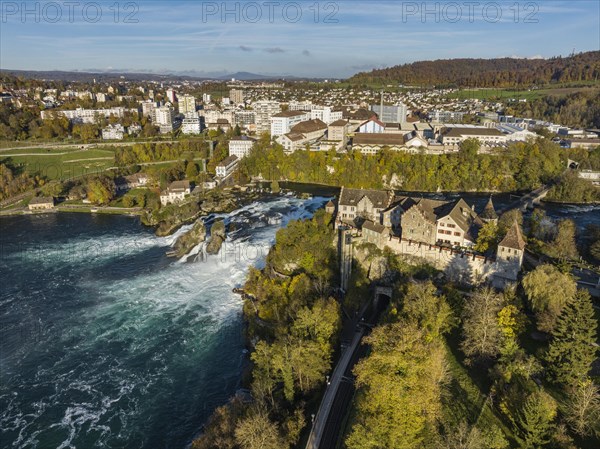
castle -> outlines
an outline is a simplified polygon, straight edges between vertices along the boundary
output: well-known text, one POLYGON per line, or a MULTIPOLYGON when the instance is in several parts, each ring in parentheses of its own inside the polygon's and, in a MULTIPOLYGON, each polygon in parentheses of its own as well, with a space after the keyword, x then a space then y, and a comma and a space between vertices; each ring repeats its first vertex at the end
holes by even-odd
POLYGON ((498 285, 517 280, 523 262, 525 243, 520 226, 515 222, 499 244, 495 255, 485 256, 473 251, 479 231, 486 222, 497 222, 498 218, 491 197, 481 213, 477 213, 474 206, 469 206, 462 198, 452 201, 446 201, 398 196, 390 191, 351 189, 342 187, 337 204, 332 201, 326 205, 326 210, 335 215, 336 228, 350 229, 357 240, 372 243, 381 249, 387 247, 399 254, 420 259, 424 259, 457 281, 471 284, 488 281, 498 285))

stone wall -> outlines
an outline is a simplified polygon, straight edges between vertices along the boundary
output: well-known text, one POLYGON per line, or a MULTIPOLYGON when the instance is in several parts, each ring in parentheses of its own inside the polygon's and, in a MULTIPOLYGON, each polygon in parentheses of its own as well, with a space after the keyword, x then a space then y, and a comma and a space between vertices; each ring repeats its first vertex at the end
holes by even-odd
POLYGON ((467 254, 447 248, 429 244, 414 242, 396 237, 392 237, 385 243, 394 253, 402 255, 409 260, 413 259, 415 262, 424 261, 428 263, 436 268, 445 272, 449 279, 461 283, 475 285, 488 280, 497 272, 497 264, 495 260, 472 254, 467 254))

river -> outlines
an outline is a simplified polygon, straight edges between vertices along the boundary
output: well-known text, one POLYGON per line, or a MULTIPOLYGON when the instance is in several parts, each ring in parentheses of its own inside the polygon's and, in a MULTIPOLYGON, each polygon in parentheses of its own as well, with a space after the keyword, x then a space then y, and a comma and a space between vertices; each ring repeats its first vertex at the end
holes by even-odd
POLYGON ((218 256, 195 257, 195 263, 167 258, 165 254, 176 237, 159 238, 133 218, 82 214, 55 214, 1 218, 0 244, 0 446, 8 448, 185 448, 217 406, 224 404, 237 390, 245 360, 241 300, 231 289, 242 285, 250 265, 262 266, 278 229, 292 219, 309 217, 326 202, 322 197, 309 200, 286 197, 251 204, 223 216, 233 229, 218 256))

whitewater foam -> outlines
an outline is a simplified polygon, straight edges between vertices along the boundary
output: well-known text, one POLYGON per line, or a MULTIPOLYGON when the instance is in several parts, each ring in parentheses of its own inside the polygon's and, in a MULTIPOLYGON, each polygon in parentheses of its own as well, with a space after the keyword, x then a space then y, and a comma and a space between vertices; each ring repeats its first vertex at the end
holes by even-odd
POLYGON ((62 242, 43 241, 38 245, 45 254, 41 260, 26 249, 8 255, 15 268, 35 265, 47 279, 21 294, 18 300, 2 297, 3 313, 15 315, 14 323, 20 323, 25 310, 32 319, 42 320, 36 341, 27 335, 8 349, 6 372, 14 373, 0 389, 0 439, 12 442, 13 447, 47 447, 46 441, 55 441, 53 447, 178 447, 184 447, 200 425, 199 410, 204 411, 203 417, 232 394, 236 387, 243 361, 243 341, 241 321, 242 299, 231 290, 243 284, 249 265, 261 266, 279 228, 294 219, 310 217, 327 199, 298 200, 290 196, 267 202, 251 204, 229 214, 214 214, 210 220, 221 219, 235 228, 228 236, 219 254, 206 256, 202 244, 196 246, 188 257, 177 260, 166 259, 165 252, 152 250, 172 246, 177 238, 193 226, 188 224, 171 236, 162 238, 129 230, 118 235, 82 236, 62 242), (111 275, 97 270, 110 263, 115 272, 111 275), (56 297, 59 293, 71 290, 70 297, 56 297), (34 367, 36 372, 26 372, 28 366, 34 367), (91 251, 93 247, 104 248, 99 252, 91 251))

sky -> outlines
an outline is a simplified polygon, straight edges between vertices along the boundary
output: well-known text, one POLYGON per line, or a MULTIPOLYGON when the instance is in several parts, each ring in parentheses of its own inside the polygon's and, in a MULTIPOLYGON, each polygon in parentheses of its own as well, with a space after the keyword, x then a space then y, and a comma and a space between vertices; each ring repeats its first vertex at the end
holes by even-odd
POLYGON ((381 1, 377 0, 299 1, 276 0, 240 1, 157 1, 148 0, 126 1, 0 1, 0 69, 110 71, 186 74, 201 76, 217 76, 241 71, 269 75, 335 78, 348 77, 357 72, 422 60, 470 57, 483 58, 506 57, 541 58, 600 49, 600 0, 478 1, 381 1))

